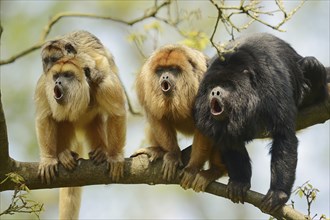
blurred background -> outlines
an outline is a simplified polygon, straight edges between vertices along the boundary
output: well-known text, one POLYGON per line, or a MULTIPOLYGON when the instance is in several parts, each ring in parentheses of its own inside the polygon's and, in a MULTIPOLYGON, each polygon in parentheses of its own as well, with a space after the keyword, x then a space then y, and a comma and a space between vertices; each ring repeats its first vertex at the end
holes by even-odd
MULTIPOLYGON (((80 215, 80 219, 268 219, 268 215, 263 214, 260 210, 249 204, 237 205, 228 200, 205 193, 195 193, 191 190, 184 191, 180 186, 166 185, 117 185, 100 185, 84 187, 80 215)), ((20 1, 1 0, 1 23, 4 30, 1 41, 1 61, 33 45, 39 40, 42 30, 52 16, 58 13, 71 11, 106 15, 125 20, 129 20, 142 16, 147 8, 154 6, 152 1, 20 1)), ((3 107, 6 117, 10 147, 10 156, 19 161, 39 161, 39 153, 34 126, 34 105, 33 100, 34 88, 42 70, 40 49, 10 64, 0 66, 0 78, 3 107)), ((148 56, 155 47, 168 43, 183 42, 183 38, 175 29, 159 21, 160 28, 158 32, 144 32, 147 26, 153 24, 154 19, 148 19, 131 27, 105 20, 86 18, 64 18, 54 25, 47 39, 75 30, 84 29, 96 35, 113 54, 120 71, 120 75, 135 110, 140 111, 141 109, 137 102, 134 87, 135 76, 145 59, 130 39, 138 33, 149 33, 148 39, 142 47, 144 55, 148 56)), ((287 32, 278 32, 256 22, 247 30, 237 35, 253 32, 266 32, 274 34, 290 43, 301 56, 316 56, 325 66, 329 66, 329 21, 330 5, 329 1, 307 1, 299 11, 283 27, 287 32)), ((329 149, 329 121, 323 124, 313 126, 298 133, 299 145, 295 188, 308 181, 320 191, 312 205, 311 215, 317 214, 317 219, 323 214, 329 217, 330 198, 329 183, 330 160, 329 149)), ((265 194, 269 188, 270 178, 270 158, 269 154, 270 140, 265 139, 252 141, 248 146, 253 168, 251 189, 265 194)), ((196 10, 200 13, 192 23, 188 21, 180 27, 189 30, 201 30, 211 37, 217 13, 213 6, 207 1, 177 1, 179 10, 196 10)), ((128 130, 125 157, 129 157, 133 152, 144 145, 144 117, 130 115, 128 119, 128 130)), ((44 203, 44 211, 41 215, 41 219, 58 219, 58 189, 33 190, 30 195, 31 199, 44 203)), ((305 199, 293 194, 290 200, 294 200, 295 208, 306 214, 307 206, 305 199)), ((0 193, 0 212, 8 207, 13 191, 0 193)), ((221 24, 214 40, 225 42, 231 39, 221 24)), ((17 214, 13 216, 5 215, 0 219, 35 219, 35 215, 17 214)), ((191 138, 179 136, 181 149, 191 144, 191 138)), ((203 52, 210 56, 215 55, 215 50, 208 43, 203 52)), ((286 8, 297 6, 299 1, 284 1, 286 8)), ((277 16, 268 18, 269 22, 276 22, 277 16)), ((228 178, 221 178, 220 182, 227 183, 228 178)), ((235 5, 239 1, 230 1, 235 5)))

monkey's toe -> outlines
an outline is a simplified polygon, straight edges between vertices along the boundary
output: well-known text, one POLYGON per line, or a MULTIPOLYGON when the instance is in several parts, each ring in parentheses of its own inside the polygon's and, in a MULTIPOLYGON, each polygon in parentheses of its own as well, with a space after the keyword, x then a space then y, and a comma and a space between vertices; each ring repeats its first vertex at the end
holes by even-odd
POLYGON ((198 172, 198 169, 197 169, 193 167, 187 167, 189 166, 185 167, 181 175, 182 176, 180 184, 182 188, 184 188, 186 190, 190 188, 192 188, 193 183, 198 172))
POLYGON ((213 167, 207 170, 203 170, 197 173, 196 177, 192 185, 193 190, 197 192, 204 192, 209 184, 214 181, 221 177, 223 174, 222 169, 213 167))
POLYGON ((58 160, 55 158, 48 158, 44 159, 44 157, 39 164, 38 172, 38 176, 41 180, 42 183, 50 184, 52 180, 56 179, 55 178, 58 174, 58 160))
POLYGON ((123 157, 121 156, 111 156, 113 157, 108 157, 107 162, 108 162, 107 169, 108 169, 111 180, 115 182, 118 182, 120 178, 122 178, 124 175, 124 164, 125 162, 123 157))
POLYGON ((104 162, 104 160, 105 162, 107 158, 107 154, 105 150, 106 149, 104 149, 100 147, 94 150, 90 152, 89 151, 89 156, 91 160, 92 160, 95 165, 98 165, 104 162))
POLYGON ((59 152, 58 158, 59 156, 59 162, 68 170, 73 170, 77 165, 77 160, 79 156, 76 152, 71 151, 67 149, 66 150, 60 153, 59 152))
POLYGON ((228 198, 232 200, 235 203, 240 203, 244 204, 244 202, 246 195, 247 192, 250 188, 250 183, 246 182, 241 182, 229 180, 226 191, 227 193, 228 198))
POLYGON ((178 167, 183 165, 182 164, 180 152, 178 153, 170 152, 166 152, 163 159, 162 171, 163 175, 163 179, 169 181, 175 178, 175 175, 178 167))
POLYGON ((199 173, 196 176, 196 177, 193 182, 192 185, 193 190, 197 192, 204 192, 206 188, 213 180, 211 179, 209 179, 199 173))
POLYGON ((284 191, 278 190, 269 190, 268 192, 263 199, 261 204, 260 208, 263 212, 270 213, 274 212, 284 205, 287 201, 289 198, 288 193, 287 195, 284 191))

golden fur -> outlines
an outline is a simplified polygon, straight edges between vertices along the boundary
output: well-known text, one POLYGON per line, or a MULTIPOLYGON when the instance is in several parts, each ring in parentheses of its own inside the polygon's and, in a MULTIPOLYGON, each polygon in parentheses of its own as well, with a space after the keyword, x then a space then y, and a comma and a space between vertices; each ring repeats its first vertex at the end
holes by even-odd
MULTIPOLYGON (((200 81, 207 68, 207 59, 202 53, 186 46, 176 44, 164 46, 155 51, 146 61, 137 77, 136 84, 137 95, 140 103, 145 110, 148 122, 147 131, 147 138, 151 147, 139 149, 132 155, 148 154, 151 161, 163 157, 164 161, 162 169, 164 179, 170 180, 175 177, 177 168, 181 163, 181 154, 177 139, 177 131, 187 135, 194 135, 193 150, 189 164, 185 171, 183 181, 181 185, 185 188, 196 187, 196 191, 204 190, 197 186, 207 185, 210 178, 206 179, 198 176, 194 186, 193 183, 198 172, 204 165, 204 158, 211 159, 211 141, 196 130, 192 115, 192 109, 194 101, 200 81), (171 85, 171 92, 165 93, 161 88, 162 77, 164 78, 169 77, 169 81, 171 85)), ((224 169, 219 156, 218 160, 212 159, 211 163, 214 162, 214 166, 221 167, 216 174, 212 170, 212 179, 217 178, 223 174, 224 169)))
MULTIPOLYGON (((48 183, 55 178, 59 162, 68 170, 74 169, 77 164, 77 153, 82 153, 80 136, 77 134, 83 134, 91 151, 88 156, 97 164, 107 161, 109 165, 109 174, 114 182, 123 177, 124 155, 124 149, 126 134, 126 112, 124 91, 119 80, 115 63, 112 56, 95 36, 85 31, 78 31, 66 35, 46 43, 42 50, 44 72, 38 81, 35 92, 36 114, 36 127, 41 159, 39 167, 39 175, 43 182, 48 183), (55 100, 56 93, 56 86, 62 97, 55 100)), ((80 202, 80 189, 76 187, 69 189, 61 189, 60 196, 60 219, 74 219, 78 218, 80 202)))

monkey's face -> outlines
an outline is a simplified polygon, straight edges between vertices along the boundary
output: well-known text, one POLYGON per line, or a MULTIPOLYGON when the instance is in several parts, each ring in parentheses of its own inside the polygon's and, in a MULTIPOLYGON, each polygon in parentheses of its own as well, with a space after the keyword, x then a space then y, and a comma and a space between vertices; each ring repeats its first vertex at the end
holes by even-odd
POLYGON ((53 40, 46 42, 42 48, 42 58, 43 68, 44 72, 48 72, 51 67, 58 61, 60 60, 63 62, 72 59, 80 54, 80 56, 85 53, 94 58, 100 54, 104 56, 106 53, 102 44, 99 39, 90 33, 86 31, 80 31, 72 32, 53 40))
POLYGON ((166 115, 171 117, 180 118, 178 117, 184 118, 191 117, 191 109, 198 89, 199 83, 206 69, 206 59, 203 54, 191 48, 180 45, 167 45, 154 52, 154 53, 143 66, 142 71, 138 78, 139 85, 144 91, 144 97, 140 100, 142 103, 155 117, 160 118, 166 115))
POLYGON ((90 69, 87 67, 81 68, 79 65, 80 63, 73 59, 68 61, 55 63, 46 74, 46 91, 49 104, 53 113, 54 118, 61 120, 75 120, 79 117, 81 113, 86 112, 90 102, 90 94, 88 81, 88 77, 90 73, 90 69))
POLYGON ((175 88, 177 77, 179 77, 179 74, 182 74, 182 71, 180 67, 175 65, 171 66, 158 66, 155 71, 159 78, 159 88, 163 93, 165 95, 170 95, 175 88))
POLYGON ((68 61, 68 59, 72 59, 77 53, 76 46, 64 39, 60 39, 56 40, 53 40, 48 42, 43 46, 42 51, 42 58, 43 68, 44 72, 48 72, 49 70, 56 62, 65 57, 68 61))

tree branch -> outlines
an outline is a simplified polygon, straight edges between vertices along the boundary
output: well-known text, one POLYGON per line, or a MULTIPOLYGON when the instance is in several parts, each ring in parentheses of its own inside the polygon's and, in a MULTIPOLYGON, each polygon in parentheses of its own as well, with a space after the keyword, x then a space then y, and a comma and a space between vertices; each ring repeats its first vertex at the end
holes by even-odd
MULTIPOLYGON (((125 160, 125 169, 124 174, 125 178, 123 178, 117 183, 113 183, 106 173, 106 164, 102 164, 98 166, 95 166, 92 161, 88 160, 80 159, 77 167, 74 171, 69 172, 60 166, 59 171, 59 175, 56 180, 49 185, 43 184, 41 182, 37 175, 38 163, 31 163, 17 162, 13 163, 12 172, 16 172, 26 180, 25 184, 31 189, 38 189, 64 187, 68 187, 103 184, 146 184, 150 185, 163 184, 179 184, 181 180, 178 173, 173 181, 165 181, 160 174, 159 170, 161 170, 162 163, 161 159, 150 164, 148 157, 145 155, 141 155, 134 158, 129 158, 125 160)), ((282 209, 275 213, 268 213, 278 218, 295 219, 305 219, 304 215, 285 205, 282 209)), ((226 189, 226 185, 214 182, 207 187, 206 192, 218 196, 227 198, 226 189)), ((247 194, 246 202, 252 204, 258 208, 264 195, 250 190, 247 194)), ((1 185, 0 191, 14 189, 15 184, 9 181, 8 181, 1 185)))
MULTIPOLYGON (((9 144, 8 140, 7 129, 4 112, 3 110, 1 98, 1 89, 0 92, 0 175, 1 173, 2 175, 1 170, 7 166, 10 160, 9 153, 9 144)), ((1 174, 0 176, 1 178, 1 174)))

